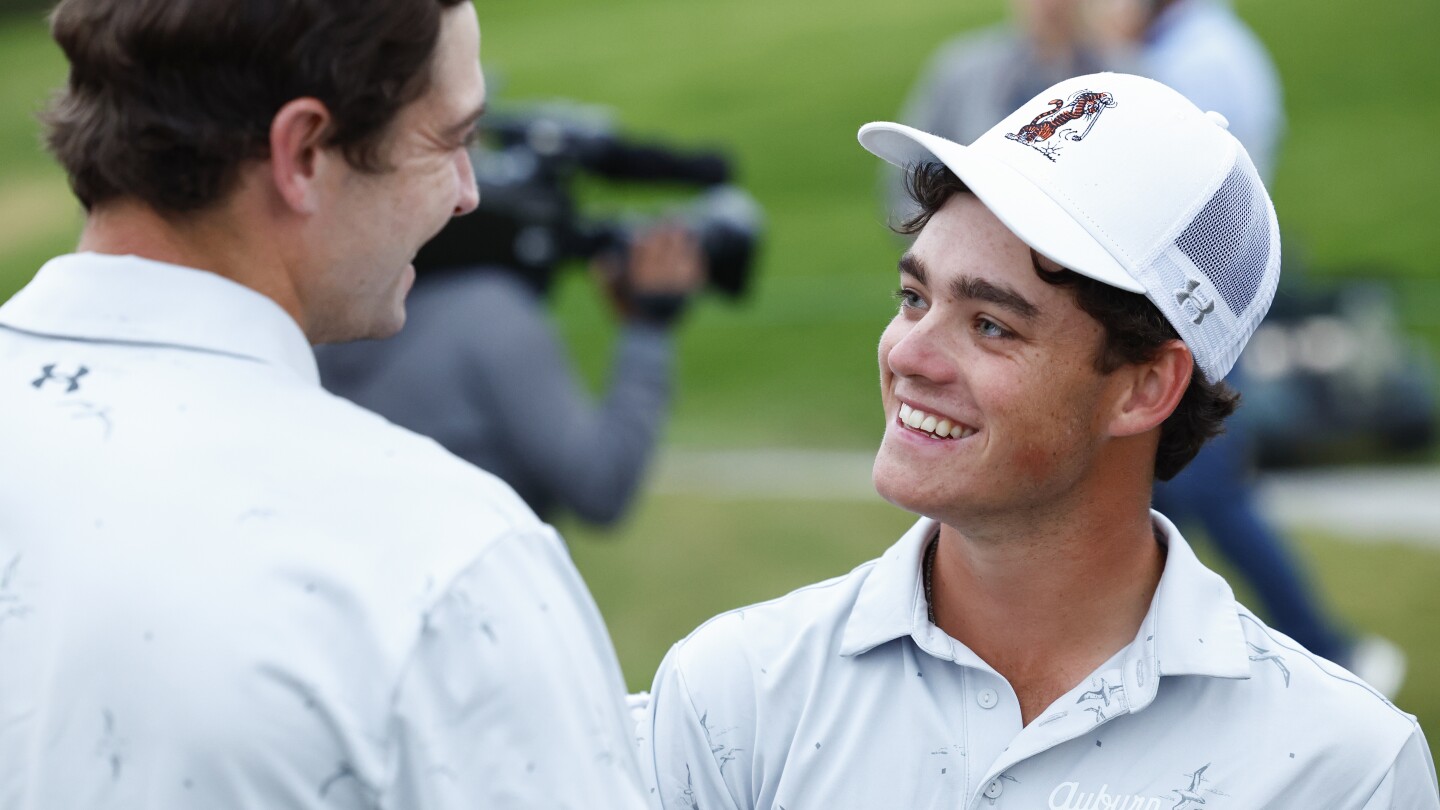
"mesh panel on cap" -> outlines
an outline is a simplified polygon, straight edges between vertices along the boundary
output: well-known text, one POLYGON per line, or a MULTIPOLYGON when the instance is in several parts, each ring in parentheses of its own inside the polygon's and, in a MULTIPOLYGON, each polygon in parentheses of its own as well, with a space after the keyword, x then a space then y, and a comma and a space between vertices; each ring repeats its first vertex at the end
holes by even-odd
POLYGON ((1268 308, 1279 278, 1280 244, 1272 206, 1248 156, 1240 150, 1223 179, 1173 239, 1165 239, 1138 270, 1150 297, 1190 348, 1204 376, 1213 382, 1225 376, 1268 308))
POLYGON ((1258 181, 1246 171, 1245 161, 1237 163, 1212 197, 1174 242, 1177 246, 1211 282, 1232 311, 1238 314, 1244 313, 1259 291, 1269 262, 1272 250, 1266 204, 1261 193, 1256 193, 1258 181))

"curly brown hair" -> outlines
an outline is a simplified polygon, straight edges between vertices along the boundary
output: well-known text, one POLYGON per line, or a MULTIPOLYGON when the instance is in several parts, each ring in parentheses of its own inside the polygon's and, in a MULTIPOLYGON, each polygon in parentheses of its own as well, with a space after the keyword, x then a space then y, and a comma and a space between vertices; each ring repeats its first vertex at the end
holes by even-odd
POLYGON ((62 0, 51 13, 51 32, 71 63, 68 83, 42 115, 48 147, 68 172, 71 187, 86 209, 118 198, 135 198, 168 215, 205 209, 228 195, 243 162, 267 157, 270 122, 281 107, 293 99, 312 96, 325 104, 334 118, 326 144, 340 148, 347 161, 366 172, 384 170, 381 148, 390 123, 400 109, 426 92, 444 10, 464 0, 62 0))
MULTIPOLYGON (((1144 295, 1128 292, 1067 269, 1052 272, 1041 267, 1038 254, 1031 249, 1032 264, 1038 276, 1046 282, 1071 291, 1079 308, 1097 321, 1104 329, 1105 339, 1095 359, 1096 370, 1106 375, 1122 366, 1152 360, 1168 341, 1180 339, 1175 329, 1144 295)), ((1190 462, 1206 442, 1224 431, 1224 420, 1234 412, 1241 395, 1223 381, 1207 382, 1197 367, 1192 370, 1191 380, 1175 410, 1162 424, 1154 471, 1157 480, 1170 480, 1190 462)), ((954 193, 969 193, 968 187, 944 163, 926 162, 909 167, 905 180, 907 192, 921 210, 894 227, 896 231, 908 235, 916 235, 954 193)))

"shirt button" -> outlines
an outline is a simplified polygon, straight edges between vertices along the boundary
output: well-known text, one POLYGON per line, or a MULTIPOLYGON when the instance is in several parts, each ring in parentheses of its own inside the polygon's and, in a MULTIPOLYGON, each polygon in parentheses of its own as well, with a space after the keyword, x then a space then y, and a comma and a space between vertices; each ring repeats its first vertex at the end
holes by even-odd
POLYGON ((980 690, 977 694, 977 701, 980 706, 985 709, 990 709, 996 706, 998 702, 998 696, 995 690, 987 688, 980 690))
POLYGON ((1003 792, 1003 784, 997 779, 989 783, 985 789, 983 795, 990 799, 998 799, 1003 792))

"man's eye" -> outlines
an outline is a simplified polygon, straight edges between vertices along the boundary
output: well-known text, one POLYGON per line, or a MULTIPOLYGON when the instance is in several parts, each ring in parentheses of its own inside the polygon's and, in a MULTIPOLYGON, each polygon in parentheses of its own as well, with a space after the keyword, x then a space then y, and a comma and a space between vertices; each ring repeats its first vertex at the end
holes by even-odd
POLYGON ((899 303, 900 309, 923 309, 926 303, 916 291, 906 288, 902 288, 895 291, 894 296, 899 303))
POLYGON ((976 329, 983 337, 998 338, 1002 338, 1011 336, 1011 332, 995 322, 987 318, 978 318, 976 329))

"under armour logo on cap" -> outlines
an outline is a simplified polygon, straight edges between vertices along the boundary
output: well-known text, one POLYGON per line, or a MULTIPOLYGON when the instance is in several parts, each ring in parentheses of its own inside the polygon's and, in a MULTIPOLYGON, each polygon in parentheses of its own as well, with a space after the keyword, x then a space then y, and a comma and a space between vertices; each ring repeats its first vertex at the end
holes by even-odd
POLYGON ((81 365, 74 375, 56 374, 54 370, 58 364, 53 363, 43 366, 41 376, 30 383, 37 389, 42 388, 46 383, 52 380, 68 383, 65 393, 75 392, 80 386, 79 380, 90 372, 87 366, 81 365))
POLYGON ((1196 293, 1200 283, 1190 278, 1185 289, 1175 291, 1175 297, 1178 305, 1184 308, 1187 302, 1196 311, 1192 322, 1198 325, 1203 321, 1206 315, 1214 311, 1215 306, 1214 302, 1202 293, 1196 293))

